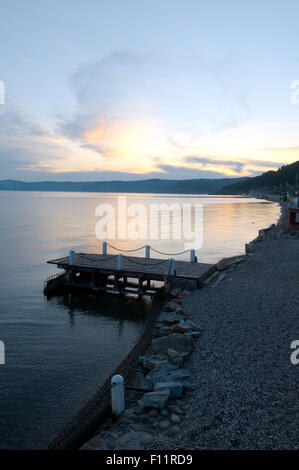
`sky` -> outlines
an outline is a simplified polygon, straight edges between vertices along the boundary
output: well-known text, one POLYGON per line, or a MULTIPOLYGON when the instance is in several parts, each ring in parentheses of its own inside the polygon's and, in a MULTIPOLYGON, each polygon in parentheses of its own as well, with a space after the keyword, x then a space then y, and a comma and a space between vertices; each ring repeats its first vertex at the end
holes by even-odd
POLYGON ((66 0, 7 0, 0 3, 0 94, 6 99, 0 100, 0 179, 78 181, 160 178, 178 179, 253 176, 299 160, 299 99, 294 99, 295 86, 299 88, 299 67, 298 28, 299 0, 264 0, 245 2, 230 0, 66 0))

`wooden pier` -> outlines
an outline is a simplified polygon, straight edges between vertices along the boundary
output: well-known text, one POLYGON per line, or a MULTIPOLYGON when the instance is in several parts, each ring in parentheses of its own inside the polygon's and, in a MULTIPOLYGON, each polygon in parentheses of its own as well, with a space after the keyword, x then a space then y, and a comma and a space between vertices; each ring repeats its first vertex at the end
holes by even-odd
POLYGON ((50 278, 45 284, 45 294, 50 295, 57 287, 67 289, 88 290, 95 293, 102 291, 137 294, 138 296, 153 295, 161 288, 163 282, 165 286, 198 289, 202 282, 216 270, 214 265, 202 263, 164 259, 120 255, 76 253, 71 251, 69 256, 48 261, 49 264, 53 264, 65 271, 62 275, 50 278), (159 281, 160 287, 153 286, 153 281, 159 281))

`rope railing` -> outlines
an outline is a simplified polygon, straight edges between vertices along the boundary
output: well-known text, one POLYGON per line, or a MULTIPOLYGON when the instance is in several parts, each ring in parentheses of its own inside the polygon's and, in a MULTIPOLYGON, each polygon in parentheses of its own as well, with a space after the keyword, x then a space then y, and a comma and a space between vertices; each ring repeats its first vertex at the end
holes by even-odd
POLYGON ((187 253, 187 252, 191 252, 190 251, 189 249, 179 252, 173 253, 169 253, 163 252, 151 247, 151 250, 159 254, 160 254, 168 256, 176 256, 187 253))
POLYGON ((123 256, 123 258, 127 260, 129 262, 135 264, 146 266, 155 266, 160 265, 166 263, 170 262, 169 261, 168 259, 162 261, 158 261, 153 263, 146 262, 146 263, 139 262, 135 260, 133 260, 127 257, 128 256, 123 256))
MULTIPOLYGON (((89 258, 86 254, 82 253, 80 253, 74 252, 74 254, 80 257, 89 261, 96 262, 98 262, 98 260, 91 258, 89 258)), ((108 260, 113 259, 117 258, 118 255, 112 255, 110 256, 106 256, 105 261, 110 261, 108 260)))
MULTIPOLYGON (((166 253, 151 247, 148 245, 134 249, 128 250, 122 250, 104 241, 103 244, 103 252, 102 254, 106 257, 101 261, 108 261, 113 259, 117 259, 117 269, 121 271, 123 268, 123 260, 125 260, 132 264, 149 267, 162 265, 163 264, 168 263, 169 267, 169 271, 170 275, 174 275, 175 271, 175 260, 172 258, 154 261, 150 261, 150 250, 163 255, 168 256, 176 256, 190 252, 190 262, 197 262, 194 249, 188 249, 180 252, 172 253, 166 253), (144 248, 146 252, 145 255, 146 262, 138 261, 122 254, 114 255, 107 255, 107 246, 118 251, 131 252, 138 251, 144 248)), ((74 259, 75 255, 82 258, 82 259, 90 261, 94 263, 97 263, 101 260, 92 258, 87 255, 83 253, 77 253, 70 249, 69 260, 69 264, 74 266, 74 259)))
POLYGON ((115 247, 107 242, 106 241, 106 245, 113 249, 117 251, 128 252, 134 252, 139 251, 145 248, 146 247, 145 245, 141 247, 134 249, 130 249, 128 250, 115 247))

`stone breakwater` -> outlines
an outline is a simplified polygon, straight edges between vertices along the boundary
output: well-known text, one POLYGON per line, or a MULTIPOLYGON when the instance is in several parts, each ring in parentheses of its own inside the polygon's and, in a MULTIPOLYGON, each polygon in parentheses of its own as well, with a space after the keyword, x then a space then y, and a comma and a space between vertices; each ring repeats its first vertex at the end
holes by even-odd
MULTIPOLYGON (((189 290, 173 289, 168 300, 164 305, 160 314, 157 319, 152 332, 152 342, 145 355, 139 357, 139 366, 133 383, 127 385, 140 391, 126 391, 126 409, 118 419, 109 427, 93 438, 82 447, 83 450, 133 450, 148 449, 154 441, 159 440, 164 436, 172 439, 179 431, 178 425, 184 420, 186 400, 200 384, 189 369, 188 365, 196 342, 200 339, 202 332, 201 324, 189 315, 188 311, 184 306, 185 301, 192 295, 189 290)), ((242 262, 245 257, 241 256, 222 260, 216 266, 217 270, 210 278, 206 280, 205 284, 220 282, 224 272, 242 262)))
POLYGON ((182 306, 182 300, 190 296, 190 291, 175 289, 171 292, 171 299, 167 301, 157 319, 152 332, 152 342, 145 356, 139 356, 139 366, 134 381, 130 386, 146 392, 132 391, 126 391, 126 409, 118 419, 107 429, 84 445, 82 449, 114 450, 119 449, 147 449, 160 433, 171 435, 177 431, 177 425, 184 416, 184 404, 183 397, 197 386, 191 374, 185 366, 190 357, 196 340, 201 333, 201 326, 188 318, 188 314, 182 306))

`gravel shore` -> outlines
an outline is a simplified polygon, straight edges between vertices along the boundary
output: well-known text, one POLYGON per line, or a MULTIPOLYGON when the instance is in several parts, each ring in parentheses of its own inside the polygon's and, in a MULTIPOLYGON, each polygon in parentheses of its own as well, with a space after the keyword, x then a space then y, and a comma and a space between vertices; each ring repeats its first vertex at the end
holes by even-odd
POLYGON ((290 359, 291 352, 290 343, 299 339, 299 239, 279 233, 281 223, 267 234, 264 240, 256 244, 256 249, 240 264, 227 271, 225 277, 215 285, 217 281, 209 283, 203 290, 193 292, 182 304, 190 316, 202 326, 203 334, 196 343, 188 369, 193 372, 198 387, 184 399, 185 417, 180 423, 173 439, 162 434, 150 447, 164 449, 299 449, 299 410, 298 405, 299 365, 292 365, 290 359))

